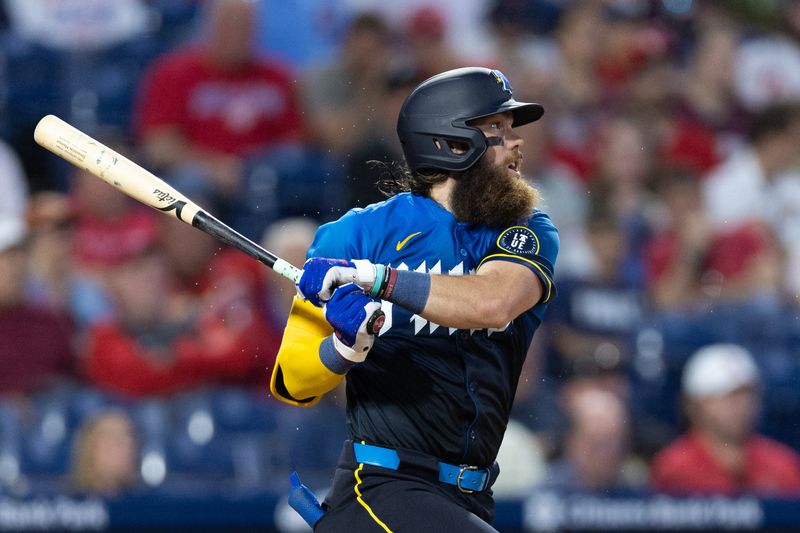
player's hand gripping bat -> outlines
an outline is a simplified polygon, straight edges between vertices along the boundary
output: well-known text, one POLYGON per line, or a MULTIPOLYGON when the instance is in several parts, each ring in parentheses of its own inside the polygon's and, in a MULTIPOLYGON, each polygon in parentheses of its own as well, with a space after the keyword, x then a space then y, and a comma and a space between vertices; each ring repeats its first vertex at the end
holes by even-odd
MULTIPOLYGON (((172 216, 240 250, 296 283, 302 274, 301 270, 245 237, 203 210, 196 204, 159 178, 132 161, 109 148, 100 142, 53 115, 47 115, 38 122, 34 134, 35 142, 76 166, 93 174, 139 202, 172 216)), ((373 333, 378 333, 384 322, 384 313, 378 309, 370 319, 366 328, 373 333)))

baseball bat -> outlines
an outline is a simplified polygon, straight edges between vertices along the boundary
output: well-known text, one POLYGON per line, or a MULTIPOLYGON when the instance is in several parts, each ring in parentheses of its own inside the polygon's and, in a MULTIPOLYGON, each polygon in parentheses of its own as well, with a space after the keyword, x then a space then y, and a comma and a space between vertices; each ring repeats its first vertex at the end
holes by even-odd
MULTIPOLYGON (((34 131, 34 140, 41 146, 76 166, 89 172, 131 197, 144 204, 184 222, 243 252, 296 283, 302 274, 302 270, 275 255, 212 216, 171 186, 142 167, 54 115, 47 115, 40 120, 34 131)), ((379 310, 368 321, 367 328, 374 333, 378 332, 383 324, 384 313, 379 310)))

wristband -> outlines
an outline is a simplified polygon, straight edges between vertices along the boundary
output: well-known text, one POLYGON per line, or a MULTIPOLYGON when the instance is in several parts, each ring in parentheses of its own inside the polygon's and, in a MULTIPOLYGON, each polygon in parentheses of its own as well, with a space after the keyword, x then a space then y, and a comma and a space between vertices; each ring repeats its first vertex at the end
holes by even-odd
POLYGON ((361 362, 366 358, 366 354, 356 354, 353 350, 348 348, 337 339, 334 334, 325 338, 322 342, 319 348, 319 358, 323 365, 330 371, 336 374, 343 375, 347 373, 351 368, 361 362), (344 356, 346 353, 350 358, 344 356))
POLYGON ((401 306, 417 314, 421 313, 424 309, 430 293, 431 277, 429 273, 393 269, 388 277, 387 286, 382 298, 401 306), (390 282, 393 287, 388 291, 390 282))
POLYGON ((383 265, 375 264, 375 280, 369 294, 373 298, 377 298, 382 292, 382 285, 383 285, 387 267, 383 265))
POLYGON ((385 286, 381 292, 381 298, 388 300, 390 299, 395 287, 397 279, 397 270, 387 267, 388 273, 386 279, 385 286))

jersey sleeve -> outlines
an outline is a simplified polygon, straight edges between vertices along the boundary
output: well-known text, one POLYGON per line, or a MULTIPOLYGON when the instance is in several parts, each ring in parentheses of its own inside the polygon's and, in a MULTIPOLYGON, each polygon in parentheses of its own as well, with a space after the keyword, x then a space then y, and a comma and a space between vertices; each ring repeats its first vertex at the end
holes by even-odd
MULTIPOLYGON (((270 390, 277 399, 293 405, 305 407, 315 405, 323 395, 338 385, 344 378, 344 374, 338 374, 327 368, 320 358, 320 346, 325 338, 332 334, 333 329, 324 317, 322 309, 314 307, 311 303, 295 297, 287 322, 270 381, 270 390)), ((342 259, 357 257, 358 247, 352 243, 358 242, 359 237, 355 232, 355 215, 352 211, 336 221, 326 224, 319 228, 307 253, 307 257, 324 257, 342 259)))
POLYGON ((540 280, 544 289, 544 293, 540 303, 548 303, 556 294, 554 280, 554 269, 559 247, 559 241, 557 229, 546 214, 538 211, 528 221, 526 225, 518 225, 509 227, 499 232, 478 265, 478 269, 486 262, 499 260, 513 262, 529 268, 540 280))
POLYGON ((322 225, 317 231, 314 239, 307 253, 307 258, 320 257, 339 259, 358 259, 365 258, 362 250, 365 239, 360 230, 358 222, 358 214, 361 209, 353 209, 336 221, 322 225))

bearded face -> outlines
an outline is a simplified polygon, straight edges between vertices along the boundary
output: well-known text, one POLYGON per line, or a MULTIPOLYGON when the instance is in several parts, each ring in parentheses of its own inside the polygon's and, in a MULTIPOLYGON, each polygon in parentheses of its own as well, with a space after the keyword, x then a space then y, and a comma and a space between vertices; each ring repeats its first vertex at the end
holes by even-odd
POLYGON ((507 227, 524 221, 528 219, 539 201, 539 192, 522 178, 519 170, 521 163, 521 154, 515 150, 498 164, 485 155, 472 167, 458 176, 451 197, 451 208, 459 221, 496 228, 507 227))

